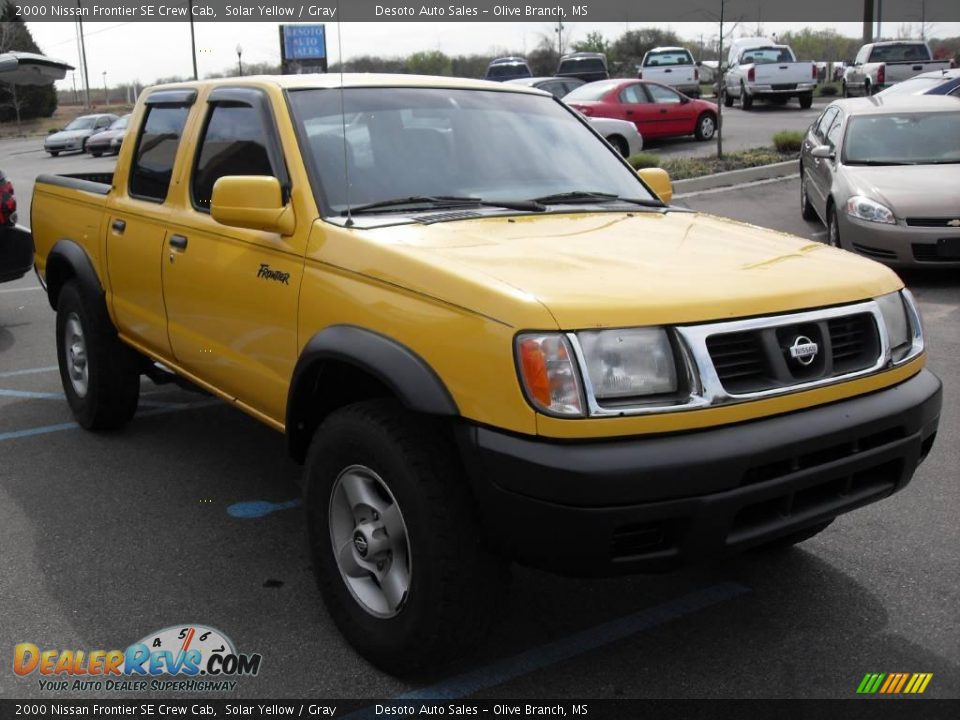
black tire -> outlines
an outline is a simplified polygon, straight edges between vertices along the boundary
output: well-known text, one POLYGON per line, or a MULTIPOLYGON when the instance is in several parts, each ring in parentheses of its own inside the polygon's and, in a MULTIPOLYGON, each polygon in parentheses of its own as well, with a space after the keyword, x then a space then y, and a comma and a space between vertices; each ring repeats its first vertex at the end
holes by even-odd
POLYGON ((805 93, 798 96, 799 104, 802 109, 808 109, 812 107, 813 101, 813 97, 812 93, 805 93))
POLYGON ((742 111, 748 111, 752 109, 753 103, 753 97, 748 94, 744 86, 741 86, 740 102, 742 111))
POLYGON ((837 221, 836 207, 832 204, 828 204, 827 215, 827 232, 826 243, 834 247, 842 248, 837 221))
POLYGON ((627 141, 620 136, 614 135, 607 138, 607 140, 617 151, 621 156, 625 158, 629 156, 629 147, 627 141))
POLYGON ((120 342, 101 299, 85 296, 77 282, 71 280, 61 289, 58 301, 56 324, 58 360, 61 379, 67 401, 78 424, 89 430, 107 430, 119 428, 129 421, 136 411, 140 393, 139 356, 120 342), (77 323, 81 332, 79 342, 76 335, 68 346, 66 334, 71 323, 77 323), (79 369, 80 360, 86 369, 85 379, 79 369), (79 376, 75 380, 71 376, 71 370, 79 376))
POLYGON ((91 155, 95 158, 100 158, 103 153, 100 151, 91 151, 91 155))
POLYGON ((761 550, 768 551, 780 551, 788 549, 809 539, 817 535, 826 529, 833 523, 834 518, 802 529, 776 539, 760 547, 761 550))
POLYGON ((846 82, 844 81, 842 84, 842 96, 843 98, 847 98, 851 97, 848 87, 846 82))
POLYGON ((734 106, 734 98, 727 92, 725 86, 721 91, 722 98, 724 106, 729 108, 734 106))
POLYGON ((806 175, 801 167, 800 178, 800 193, 801 215, 804 220, 814 220, 818 218, 817 214, 809 200, 808 193, 806 187, 806 175))
POLYGON ((864 97, 869 97, 873 95, 873 91, 871 83, 865 79, 863 91, 864 97))
POLYGON ((698 117, 695 129, 696 140, 705 141, 712 139, 716 132, 717 118, 713 113, 705 112, 698 117))
POLYGON ((48 151, 51 156, 52 157, 56 157, 59 155, 59 151, 48 151))
MULTIPOLYGON (((506 573, 504 564, 482 546, 480 522, 447 426, 408 411, 393 400, 372 400, 341 408, 326 419, 316 431, 305 463, 304 488, 310 549, 318 585, 331 616, 346 639, 373 664, 393 674, 407 674, 468 652, 481 643, 497 610, 506 573), (363 524, 381 520, 375 511, 371 518, 343 521, 343 509, 354 519, 360 504, 348 509, 337 490, 342 480, 359 469, 362 474, 370 470, 388 491, 377 496, 398 508, 404 533, 388 531, 385 511, 383 535, 373 530, 368 537, 387 539, 403 535, 410 560, 407 588, 400 601, 379 616, 364 606, 357 593, 358 586, 349 586, 335 556, 332 534, 347 529, 348 542, 337 541, 343 553, 370 561, 366 553, 372 545, 355 542, 363 524)), ((369 589, 383 586, 363 567, 355 577, 369 589)), ((392 572, 395 555, 391 553, 382 565, 388 564, 383 576, 392 572)))

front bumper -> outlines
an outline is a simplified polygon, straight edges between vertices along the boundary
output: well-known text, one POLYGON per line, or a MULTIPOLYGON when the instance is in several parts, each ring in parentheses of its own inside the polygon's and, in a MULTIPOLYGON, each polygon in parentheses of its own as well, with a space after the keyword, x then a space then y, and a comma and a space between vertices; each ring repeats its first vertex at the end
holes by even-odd
POLYGON ((941 382, 925 370, 900 384, 872 394, 785 415, 708 430, 615 441, 565 444, 504 434, 488 428, 469 425, 459 426, 456 437, 481 511, 489 540, 497 549, 521 562, 570 575, 604 575, 666 569, 687 562, 701 561, 761 544, 881 499, 903 488, 934 443, 941 406, 941 382))
POLYGON ((938 249, 940 240, 954 239, 955 243, 960 244, 960 228, 937 228, 913 226, 898 223, 894 225, 864 221, 850 217, 845 211, 837 214, 842 247, 893 267, 927 267, 960 268, 960 255, 942 255, 938 249))
POLYGON ((75 139, 75 140, 48 142, 44 144, 44 151, 49 152, 78 152, 82 150, 84 145, 84 139, 75 139))
POLYGON ((9 225, 0 227, 0 283, 18 279, 28 272, 33 265, 34 257, 34 245, 31 231, 21 225, 9 225))

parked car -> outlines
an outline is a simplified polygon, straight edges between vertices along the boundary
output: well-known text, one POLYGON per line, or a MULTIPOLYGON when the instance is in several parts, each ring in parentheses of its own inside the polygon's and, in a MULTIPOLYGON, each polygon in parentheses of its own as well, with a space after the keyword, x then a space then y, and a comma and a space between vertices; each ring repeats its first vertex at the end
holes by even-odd
POLYGON ((44 150, 54 157, 58 156, 60 152, 85 152, 88 139, 96 133, 107 129, 119 117, 114 114, 92 114, 77 117, 61 130, 50 134, 44 139, 44 150))
POLYGON ((33 267, 34 246, 30 232, 25 228, 17 224, 17 201, 12 183, 0 169, 0 283, 19 279, 33 267))
POLYGON ((105 130, 92 135, 86 142, 86 151, 90 153, 95 157, 99 157, 104 154, 118 154, 129 123, 131 115, 127 114, 118 118, 105 130))
POLYGON ((549 92, 558 98, 562 98, 584 83, 583 81, 573 77, 530 77, 507 80, 508 84, 509 83, 533 87, 549 92))
POLYGON ((864 44, 858 52, 853 64, 845 70, 842 84, 844 97, 861 95, 870 96, 888 87, 921 74, 937 70, 950 69, 950 60, 934 61, 927 42, 916 40, 898 40, 864 44))
POLYGON ((606 54, 594 52, 576 52, 562 56, 555 74, 560 77, 574 77, 588 83, 609 78, 606 54))
POLYGON ((649 51, 644 55, 638 75, 638 79, 656 82, 672 87, 690 97, 700 98, 700 76, 699 69, 690 51, 681 47, 657 47, 649 51))
POLYGON ((690 98, 665 85, 644 81, 615 79, 586 84, 575 90, 564 98, 564 102, 589 117, 606 117, 632 121, 646 142, 654 138, 689 135, 694 135, 700 140, 709 140, 714 136, 717 124, 717 108, 715 104, 702 100, 690 98))
POLYGON ((891 86, 876 94, 882 97, 890 97, 896 95, 948 95, 960 97, 960 69, 945 69, 921 74, 909 79, 891 86))
POLYGON ((819 218, 826 224, 828 243, 894 266, 960 267, 960 107, 956 97, 902 95, 842 100, 830 104, 808 130, 801 149, 800 209, 805 219, 819 218))
POLYGON ((818 80, 817 64, 810 62, 797 62, 793 49, 765 38, 751 38, 734 41, 728 55, 728 68, 725 73, 721 93, 725 107, 732 107, 737 98, 743 111, 750 110, 755 100, 765 99, 783 106, 792 98, 797 98, 802 109, 811 107, 813 100, 813 90, 818 80))
POLYGON ((489 63, 484 79, 501 82, 517 78, 528 78, 533 75, 527 63, 526 59, 521 57, 512 56, 494 59, 489 63))

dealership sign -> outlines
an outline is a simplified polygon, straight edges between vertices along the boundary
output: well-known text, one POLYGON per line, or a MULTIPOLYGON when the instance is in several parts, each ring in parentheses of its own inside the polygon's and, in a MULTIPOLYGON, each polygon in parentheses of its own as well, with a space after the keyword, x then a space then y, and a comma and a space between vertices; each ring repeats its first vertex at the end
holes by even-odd
POLYGON ((280 26, 280 45, 283 74, 296 74, 314 72, 327 72, 327 60, 325 30, 325 24, 293 24, 280 26))

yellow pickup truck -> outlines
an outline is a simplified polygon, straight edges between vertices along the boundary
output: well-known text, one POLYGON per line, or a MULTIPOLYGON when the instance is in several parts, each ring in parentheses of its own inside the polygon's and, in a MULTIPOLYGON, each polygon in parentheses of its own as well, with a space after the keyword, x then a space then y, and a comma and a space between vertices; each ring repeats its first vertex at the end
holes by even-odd
POLYGON ((91 430, 118 428, 136 413, 141 374, 160 379, 171 373, 225 400, 286 435, 292 456, 304 464, 304 498, 310 546, 321 594, 341 631, 369 660, 400 672, 449 656, 483 639, 511 560, 570 574, 599 575, 663 569, 759 546, 797 543, 824 529, 836 516, 902 490, 934 443, 941 405, 940 381, 925 368, 924 336, 916 304, 895 273, 880 265, 829 246, 670 206, 671 185, 662 170, 637 173, 574 112, 549 95, 526 87, 446 78, 378 75, 309 75, 205 81, 150 88, 139 99, 113 175, 41 175, 31 205, 37 269, 57 316, 57 345, 63 388, 78 423, 91 430))

